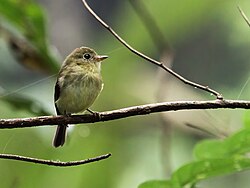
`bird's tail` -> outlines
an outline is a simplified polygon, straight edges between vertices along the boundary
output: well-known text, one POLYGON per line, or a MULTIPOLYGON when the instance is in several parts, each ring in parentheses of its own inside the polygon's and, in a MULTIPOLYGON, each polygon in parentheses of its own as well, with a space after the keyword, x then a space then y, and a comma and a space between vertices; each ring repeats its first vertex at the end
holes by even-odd
POLYGON ((66 136, 66 134, 67 124, 61 124, 57 126, 57 128, 54 138, 53 142, 53 146, 56 147, 63 146, 65 142, 66 136))

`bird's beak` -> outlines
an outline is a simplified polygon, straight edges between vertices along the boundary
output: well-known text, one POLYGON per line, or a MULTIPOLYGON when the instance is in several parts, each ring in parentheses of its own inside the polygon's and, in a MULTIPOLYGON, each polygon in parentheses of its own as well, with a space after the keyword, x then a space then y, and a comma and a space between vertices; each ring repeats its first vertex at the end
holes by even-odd
POLYGON ((106 59, 107 58, 109 57, 105 55, 97 55, 95 58, 97 62, 100 62, 106 59))

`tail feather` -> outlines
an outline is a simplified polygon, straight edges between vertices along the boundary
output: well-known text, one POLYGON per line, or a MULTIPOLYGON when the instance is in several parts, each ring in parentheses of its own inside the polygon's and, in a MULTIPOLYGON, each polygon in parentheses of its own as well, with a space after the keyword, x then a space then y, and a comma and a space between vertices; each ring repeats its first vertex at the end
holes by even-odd
POLYGON ((58 125, 57 128, 54 138, 53 142, 53 146, 56 147, 63 146, 65 142, 66 137, 66 133, 67 125, 61 124, 63 125, 58 125))

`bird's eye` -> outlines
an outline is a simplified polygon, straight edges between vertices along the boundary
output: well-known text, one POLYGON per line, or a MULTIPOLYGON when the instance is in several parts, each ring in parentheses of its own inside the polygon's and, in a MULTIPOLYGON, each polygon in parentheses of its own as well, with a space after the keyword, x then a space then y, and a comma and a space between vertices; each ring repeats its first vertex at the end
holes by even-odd
POLYGON ((89 58, 90 60, 91 56, 89 53, 85 53, 83 56, 84 58, 88 60, 89 58))

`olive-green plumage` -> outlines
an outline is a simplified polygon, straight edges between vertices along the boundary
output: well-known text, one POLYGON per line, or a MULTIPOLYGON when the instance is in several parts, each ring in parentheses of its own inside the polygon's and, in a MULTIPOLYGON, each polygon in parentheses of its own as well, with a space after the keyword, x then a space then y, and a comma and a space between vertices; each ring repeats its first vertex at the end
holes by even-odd
MULTIPOLYGON (((55 87, 54 99, 55 103, 55 107, 58 115, 69 115, 75 113, 83 112, 89 108, 93 103, 100 93, 103 87, 103 84, 101 74, 101 61, 107 58, 107 56, 101 56, 97 55, 95 51, 87 47, 82 47, 74 50, 65 60, 63 64, 59 73, 55 87)), ((66 131, 67 125, 63 124, 58 126, 54 139, 53 144, 56 147, 62 146, 65 141, 66 131)))

